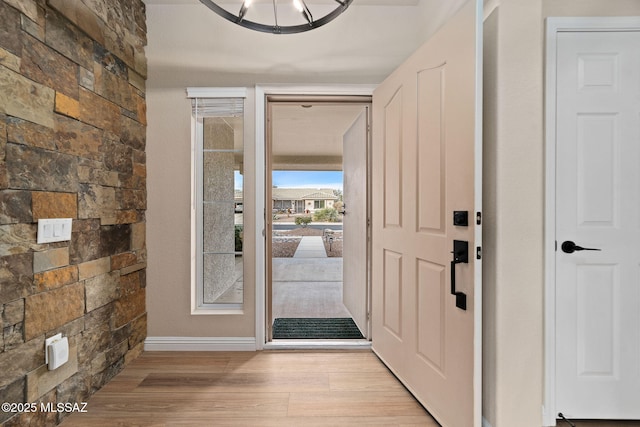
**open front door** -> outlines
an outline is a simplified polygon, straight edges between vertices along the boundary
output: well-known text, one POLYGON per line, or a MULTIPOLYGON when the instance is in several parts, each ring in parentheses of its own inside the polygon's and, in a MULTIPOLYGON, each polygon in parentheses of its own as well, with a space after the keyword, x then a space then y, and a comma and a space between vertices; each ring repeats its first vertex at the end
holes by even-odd
POLYGON ((437 33, 378 87, 373 96, 372 200, 372 337, 374 350, 438 421, 445 427, 481 426, 481 195, 481 28, 482 1, 471 0, 437 33))
POLYGON ((363 335, 368 338, 368 302, 367 259, 368 255, 367 232, 367 146, 368 108, 363 106, 363 110, 343 137, 343 195, 344 207, 343 232, 343 302, 363 335))

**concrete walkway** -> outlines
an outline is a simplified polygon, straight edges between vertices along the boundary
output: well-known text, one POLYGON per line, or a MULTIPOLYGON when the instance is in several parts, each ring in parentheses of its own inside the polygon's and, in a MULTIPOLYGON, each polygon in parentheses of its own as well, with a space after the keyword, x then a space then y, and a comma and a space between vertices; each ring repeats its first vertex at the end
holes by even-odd
POLYGON ((338 257, 330 257, 328 258, 273 258, 273 301, 273 319, 280 317, 352 317, 342 302, 343 294, 343 259, 338 257))
POLYGON ((295 253, 293 257, 296 258, 327 258, 327 256, 323 241, 321 236, 303 236, 295 253))

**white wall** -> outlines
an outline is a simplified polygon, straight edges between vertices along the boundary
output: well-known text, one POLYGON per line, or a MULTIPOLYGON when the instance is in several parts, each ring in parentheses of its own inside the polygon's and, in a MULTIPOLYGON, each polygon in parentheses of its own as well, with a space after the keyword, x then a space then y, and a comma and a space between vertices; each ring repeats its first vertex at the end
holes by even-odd
POLYGON ((542 52, 540 43, 542 35, 541 4, 535 0, 503 0, 486 21, 485 116, 485 169, 487 178, 484 184, 485 200, 485 259, 485 326, 484 415, 494 427, 515 425, 524 426, 541 426, 542 367, 542 293, 542 191, 543 187, 542 102, 542 52))

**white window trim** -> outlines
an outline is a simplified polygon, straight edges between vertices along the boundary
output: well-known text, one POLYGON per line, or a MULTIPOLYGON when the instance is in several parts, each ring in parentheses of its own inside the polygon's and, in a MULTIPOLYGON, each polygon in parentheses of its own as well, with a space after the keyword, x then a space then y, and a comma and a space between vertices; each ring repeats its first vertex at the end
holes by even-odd
MULTIPOLYGON (((202 192, 202 182, 197 178, 202 162, 202 152, 199 148, 198 141, 202 139, 203 131, 202 125, 195 120, 192 115, 191 122, 191 200, 191 258, 190 267, 191 315, 244 315, 244 302, 239 304, 208 304, 200 303, 198 298, 202 272, 198 262, 199 253, 198 248, 202 246, 202 218, 198 215, 200 200, 199 196, 202 192)), ((195 86, 186 88, 187 98, 245 98, 245 110, 251 107, 246 105, 247 89, 242 87, 213 88, 207 87, 199 88, 195 86)), ((245 120, 245 131, 247 125, 245 120)))

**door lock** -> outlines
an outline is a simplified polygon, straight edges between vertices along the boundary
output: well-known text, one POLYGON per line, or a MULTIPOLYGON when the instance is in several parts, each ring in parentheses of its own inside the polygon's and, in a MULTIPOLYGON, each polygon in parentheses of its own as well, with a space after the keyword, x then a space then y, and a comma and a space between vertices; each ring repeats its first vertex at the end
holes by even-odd
POLYGON ((453 225, 456 226, 468 226, 468 211, 454 211, 453 216, 453 225))

